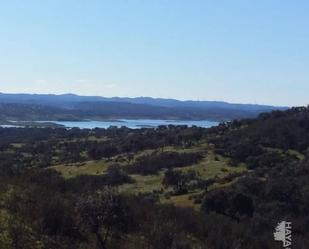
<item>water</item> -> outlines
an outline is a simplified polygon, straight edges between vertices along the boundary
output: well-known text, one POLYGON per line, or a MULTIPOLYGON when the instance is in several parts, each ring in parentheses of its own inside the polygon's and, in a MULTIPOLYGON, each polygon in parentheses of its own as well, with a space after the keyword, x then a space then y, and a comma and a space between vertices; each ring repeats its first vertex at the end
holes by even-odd
POLYGON ((105 128, 109 128, 110 126, 114 126, 118 127, 125 126, 129 128, 135 129, 142 128, 152 128, 157 127, 160 125, 181 125, 196 126, 200 127, 207 128, 218 125, 218 122, 213 121, 201 120, 196 121, 180 120, 159 120, 139 119, 120 119, 122 120, 100 121, 90 121, 92 120, 86 121, 43 121, 46 122, 50 122, 62 125, 68 128, 78 127, 82 129, 105 128))
POLYGON ((1 128, 23 128, 23 126, 11 125, 0 125, 1 128))

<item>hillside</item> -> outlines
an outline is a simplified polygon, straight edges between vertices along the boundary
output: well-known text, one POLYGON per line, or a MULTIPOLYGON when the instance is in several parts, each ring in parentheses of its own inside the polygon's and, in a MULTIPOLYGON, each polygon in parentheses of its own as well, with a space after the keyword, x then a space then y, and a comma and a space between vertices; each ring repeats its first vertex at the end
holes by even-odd
POLYGON ((202 249, 237 248, 243 249, 280 248, 281 244, 273 240, 273 231, 279 221, 291 221, 293 225, 293 245, 297 248, 305 249, 309 242, 308 225, 309 201, 309 166, 308 159, 309 137, 309 108, 293 108, 286 111, 278 111, 262 114, 257 118, 233 121, 209 129, 179 126, 163 126, 157 129, 145 129, 133 130, 126 128, 97 129, 93 130, 17 128, 0 129, 1 142, 0 147, 0 211, 4 214, 0 220, 0 243, 6 243, 10 249, 11 241, 22 243, 25 249, 48 248, 94 248, 101 239, 104 246, 98 248, 166 249, 175 248, 202 249), (108 213, 109 220, 98 220, 103 211, 108 213), (23 236, 13 237, 17 227, 23 236), (113 232, 106 234, 107 229, 113 232))
POLYGON ((96 120, 109 119, 119 119, 123 118, 134 119, 167 119, 200 120, 224 121, 228 120, 255 117, 262 112, 285 109, 285 107, 279 107, 260 105, 230 104, 225 102, 205 101, 182 101, 171 99, 158 99, 142 97, 138 98, 121 98, 117 97, 111 98, 107 98, 95 96, 80 96, 72 94, 56 95, 32 94, 8 94, 0 93, 0 108, 3 110, 1 118, 5 120, 32 120, 73 120, 92 119, 96 120))

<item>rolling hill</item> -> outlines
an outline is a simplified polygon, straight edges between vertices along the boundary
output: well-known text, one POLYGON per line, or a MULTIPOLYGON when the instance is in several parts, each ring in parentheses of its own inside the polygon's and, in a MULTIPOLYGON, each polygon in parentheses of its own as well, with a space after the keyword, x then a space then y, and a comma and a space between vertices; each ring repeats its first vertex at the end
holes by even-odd
POLYGON ((126 118, 131 119, 137 119, 141 118, 152 119, 161 119, 206 120, 223 121, 244 118, 252 118, 263 112, 269 112, 273 110, 283 110, 287 107, 278 107, 263 105, 241 104, 231 104, 226 102, 208 101, 183 101, 172 99, 165 99, 145 97, 131 98, 122 98, 118 97, 108 98, 96 96, 81 96, 73 94, 54 95, 52 94, 10 94, 0 93, 0 100, 1 120, 9 120, 24 121, 29 120, 33 121, 40 120, 76 120, 91 119, 96 120, 126 118))

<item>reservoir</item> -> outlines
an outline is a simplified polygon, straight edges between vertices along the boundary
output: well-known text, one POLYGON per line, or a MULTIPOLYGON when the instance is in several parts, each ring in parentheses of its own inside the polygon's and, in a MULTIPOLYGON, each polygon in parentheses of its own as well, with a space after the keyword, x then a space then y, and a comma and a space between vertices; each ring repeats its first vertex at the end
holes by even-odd
POLYGON ((161 120, 139 119, 122 119, 118 120, 94 121, 90 120, 84 121, 43 121, 45 122, 49 122, 57 124, 62 125, 68 128, 73 128, 75 127, 83 129, 104 128, 108 128, 112 126, 116 127, 120 127, 124 126, 132 129, 145 128, 153 128, 157 127, 161 125, 180 125, 195 126, 200 127, 207 128, 218 125, 220 123, 215 121, 201 120, 161 120))

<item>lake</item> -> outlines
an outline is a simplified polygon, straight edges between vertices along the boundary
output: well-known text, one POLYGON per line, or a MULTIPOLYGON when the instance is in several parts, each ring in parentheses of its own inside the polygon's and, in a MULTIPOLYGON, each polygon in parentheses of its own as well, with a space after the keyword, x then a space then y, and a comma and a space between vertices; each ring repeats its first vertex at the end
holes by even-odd
POLYGON ((200 127, 207 128, 218 125, 219 123, 214 121, 200 120, 196 121, 186 120, 160 120, 140 119, 119 119, 121 120, 101 121, 90 121, 92 120, 86 121, 43 121, 46 122, 51 122, 57 124, 62 125, 68 128, 78 127, 82 129, 105 128, 109 128, 110 126, 114 126, 118 127, 125 126, 129 128, 135 129, 142 128, 154 128, 160 125, 181 125, 196 126, 200 127))

